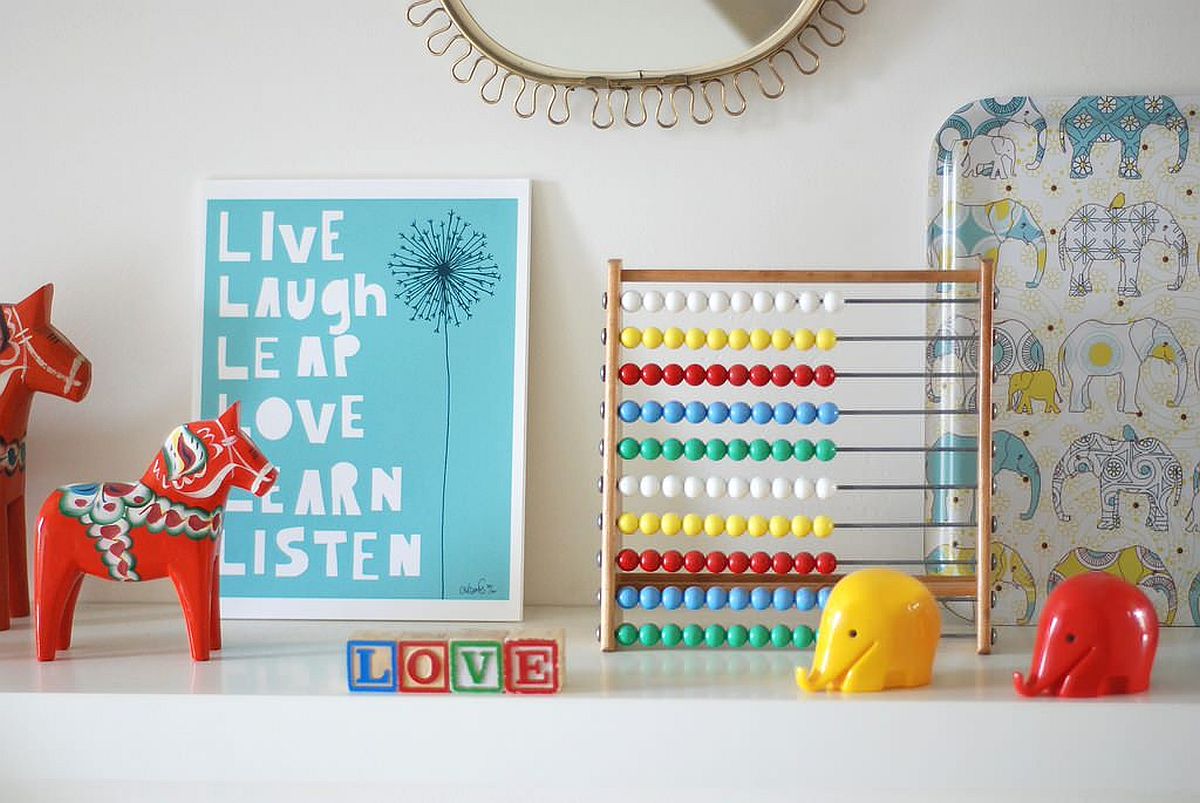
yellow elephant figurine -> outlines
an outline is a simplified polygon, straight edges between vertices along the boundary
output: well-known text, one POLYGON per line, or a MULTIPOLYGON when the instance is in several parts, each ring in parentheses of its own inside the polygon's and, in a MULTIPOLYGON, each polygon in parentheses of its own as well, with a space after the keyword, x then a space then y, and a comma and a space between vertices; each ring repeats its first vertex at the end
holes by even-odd
POLYGON ((1061 400, 1054 375, 1050 370, 1017 371, 1010 375, 1008 395, 1008 409, 1025 414, 1032 414, 1032 400, 1041 400, 1044 404, 1044 412, 1048 414, 1061 412, 1056 402, 1061 400))
POLYGON ((800 666, 796 671, 796 684, 806 692, 824 691, 865 692, 927 685, 931 679, 935 653, 940 636, 940 616, 933 596, 925 585, 910 575, 887 569, 866 569, 849 574, 834 586, 821 617, 811 673, 800 666))

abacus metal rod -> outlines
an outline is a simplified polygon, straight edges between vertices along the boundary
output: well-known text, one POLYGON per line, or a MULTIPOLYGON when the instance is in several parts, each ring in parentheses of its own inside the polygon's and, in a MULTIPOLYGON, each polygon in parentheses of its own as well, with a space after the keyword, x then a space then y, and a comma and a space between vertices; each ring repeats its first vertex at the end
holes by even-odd
POLYGON ((980 269, 934 270, 807 270, 785 269, 693 269, 627 268, 621 270, 618 278, 628 283, 676 283, 680 282, 752 284, 775 283, 876 284, 979 284, 981 273, 980 269))
POLYGON ((838 336, 837 340, 841 343, 850 342, 911 342, 946 341, 950 342, 957 341, 977 341, 980 337, 969 335, 942 335, 933 334, 929 335, 872 335, 838 336))
POLYGON ((920 297, 922 298, 848 298, 843 301, 846 305, 861 304, 958 304, 971 303, 976 304, 980 303, 980 298, 967 298, 920 297))
POLYGON ((950 378, 969 379, 978 378, 975 372, 947 372, 933 373, 921 371, 874 372, 868 371, 850 371, 848 372, 840 372, 836 374, 838 380, 850 378, 858 379, 865 378, 875 379, 880 378, 919 378, 932 379, 950 378))
POLYGON ((839 559, 837 565, 874 566, 913 565, 917 566, 934 565, 967 565, 972 566, 976 563, 974 559, 966 560, 933 560, 911 559, 839 559))
POLYGON ((962 522, 894 522, 882 521, 880 522, 857 522, 835 523, 836 529, 912 529, 958 527, 976 527, 978 523, 974 521, 962 522))
POLYGON ((974 490, 978 486, 974 484, 940 484, 921 483, 917 484, 838 484, 838 491, 895 491, 918 490, 974 490))
POLYGON ((837 446, 838 453, 928 453, 951 452, 974 453, 979 451, 978 447, 958 447, 900 446, 837 446))
POLYGON ((975 409, 963 408, 944 409, 930 408, 906 409, 882 409, 847 410, 839 409, 839 416, 847 415, 854 416, 870 415, 885 416, 920 415, 926 416, 935 415, 973 415, 977 413, 975 409))

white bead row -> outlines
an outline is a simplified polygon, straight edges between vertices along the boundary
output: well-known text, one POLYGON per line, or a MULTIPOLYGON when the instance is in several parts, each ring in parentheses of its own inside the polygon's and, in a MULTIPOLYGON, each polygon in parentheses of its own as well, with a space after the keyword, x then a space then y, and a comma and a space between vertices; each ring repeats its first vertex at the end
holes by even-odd
POLYGON ((727 496, 738 499, 749 496, 755 499, 788 499, 794 497, 801 500, 809 499, 813 496, 823 500, 831 498, 837 491, 837 484, 825 477, 813 481, 805 477, 799 477, 793 480, 783 477, 771 479, 760 477, 747 479, 739 477, 726 478, 713 476, 706 478, 691 476, 681 478, 675 475, 668 475, 661 478, 652 475, 636 476, 627 475, 620 478, 618 488, 624 496, 656 497, 660 494, 670 499, 682 495, 692 499, 704 496, 715 499, 727 496))
POLYGON ((635 312, 642 310, 653 313, 663 310, 673 313, 687 311, 695 313, 706 312, 723 313, 731 310, 736 313, 744 313, 752 310, 759 313, 775 312, 789 312, 796 308, 805 313, 811 313, 822 307, 829 313, 839 312, 846 302, 838 292, 828 291, 821 295, 811 291, 804 291, 797 294, 787 291, 770 292, 759 291, 752 294, 745 291, 724 292, 719 290, 707 293, 700 291, 683 292, 675 289, 664 294, 655 290, 643 292, 628 290, 621 295, 621 304, 624 311, 635 312))

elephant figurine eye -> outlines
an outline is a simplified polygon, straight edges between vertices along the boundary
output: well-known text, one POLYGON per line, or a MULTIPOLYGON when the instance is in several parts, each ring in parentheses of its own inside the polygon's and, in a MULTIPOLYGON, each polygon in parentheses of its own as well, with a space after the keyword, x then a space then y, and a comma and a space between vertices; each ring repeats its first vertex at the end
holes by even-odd
POLYGON ((857 636, 857 631, 853 629, 851 629, 848 633, 849 637, 852 638, 856 638, 857 636))
POLYGON ((1074 643, 1076 636, 1072 633, 1068 633, 1065 637, 1065 641, 1069 644, 1074 643))

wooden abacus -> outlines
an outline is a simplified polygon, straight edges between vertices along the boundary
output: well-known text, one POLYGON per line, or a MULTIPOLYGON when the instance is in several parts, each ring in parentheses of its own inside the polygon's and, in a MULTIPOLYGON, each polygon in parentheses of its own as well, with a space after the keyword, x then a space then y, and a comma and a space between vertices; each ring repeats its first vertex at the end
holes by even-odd
POLYGON ((822 606, 840 566, 882 565, 912 568, 939 600, 975 603, 973 632, 979 653, 988 653, 994 636, 990 623, 991 454, 977 446, 835 444, 834 440, 656 438, 624 436, 623 425, 636 422, 692 425, 760 424, 778 429, 793 424, 830 426, 844 416, 921 417, 930 415, 977 419, 977 444, 991 444, 991 337, 978 337, 978 373, 961 371, 934 375, 977 383, 977 401, 949 410, 924 406, 841 409, 833 402, 665 402, 624 398, 637 385, 706 386, 775 393, 791 385, 823 391, 838 380, 928 378, 927 370, 837 370, 829 365, 670 364, 622 362, 622 350, 795 351, 832 351, 839 343, 916 344, 968 336, 927 333, 840 335, 829 328, 669 328, 625 326, 625 313, 734 317, 836 313, 851 304, 977 305, 981 332, 991 332, 994 289, 991 263, 969 270, 772 270, 626 269, 620 260, 610 260, 604 306, 606 310, 603 421, 602 532, 599 642, 605 652, 628 646, 808 647, 816 637, 812 625, 762 624, 633 624, 624 621, 624 610, 749 611, 810 611, 822 606), (829 515, 709 515, 623 511, 622 496, 823 500, 842 492, 915 491, 940 493, 969 489, 975 493, 975 522, 885 521, 835 522, 829 515), (634 460, 739 461, 829 461, 842 453, 876 454, 970 452, 977 481, 967 486, 939 481, 838 484, 824 477, 665 476, 626 474, 620 468, 634 460), (975 532, 975 555, 968 561, 920 554, 915 557, 839 559, 831 553, 700 550, 640 550, 621 543, 644 535, 733 537, 829 537, 835 531, 904 531, 968 527, 975 532), (891 292, 843 298, 831 285, 894 287, 891 292), (766 284, 790 289, 746 291, 766 284), (822 295, 795 285, 826 289, 822 295))

